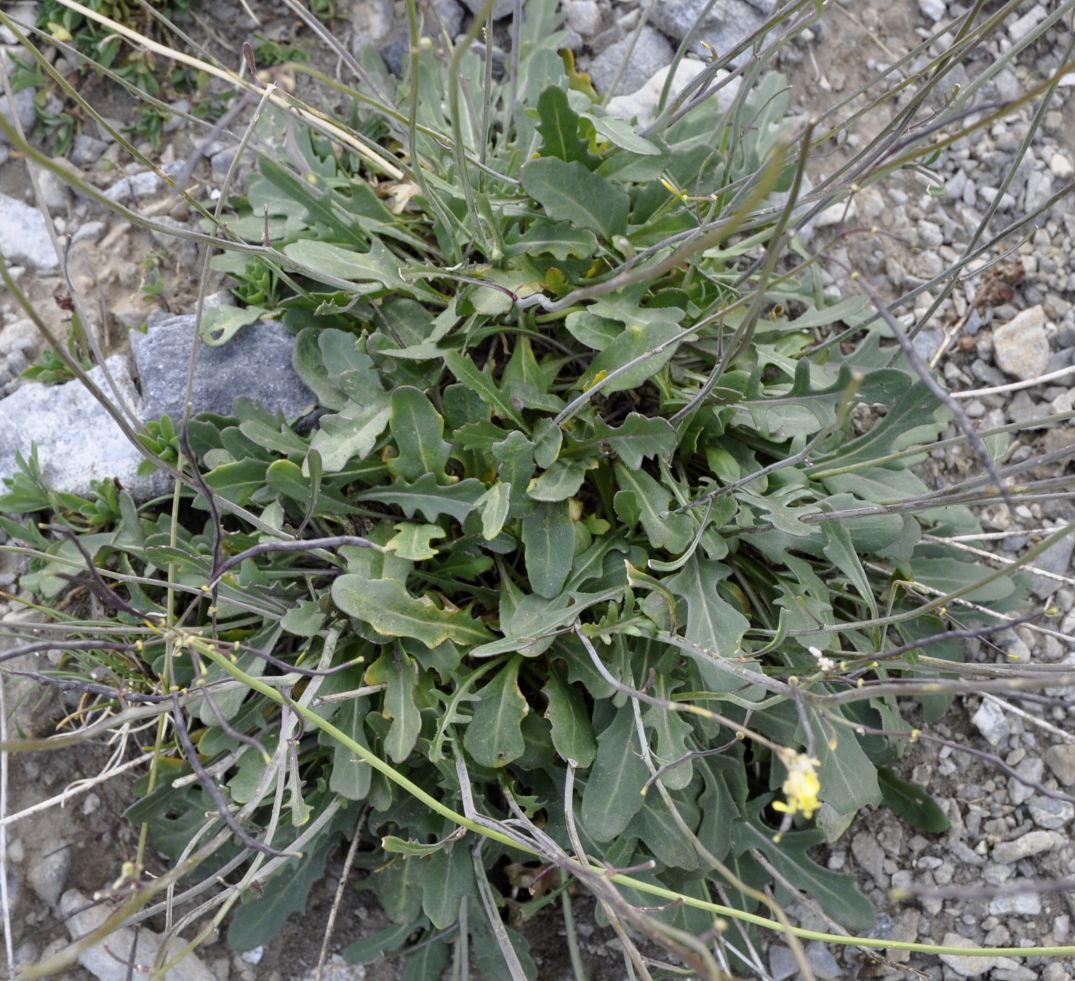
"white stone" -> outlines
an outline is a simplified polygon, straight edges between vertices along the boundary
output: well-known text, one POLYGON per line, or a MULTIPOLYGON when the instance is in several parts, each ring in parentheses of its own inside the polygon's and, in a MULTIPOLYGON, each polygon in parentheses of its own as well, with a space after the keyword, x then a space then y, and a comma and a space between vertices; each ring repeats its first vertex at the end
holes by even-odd
POLYGON ((1009 732, 1008 722, 1004 713, 992 700, 986 699, 981 704, 971 720, 973 724, 990 744, 995 747, 999 745, 1007 739, 1009 732))
MULTIPOLYGON (((18 471, 15 463, 16 451, 28 458, 36 444, 43 477, 54 489, 79 494, 90 494, 90 482, 120 476, 126 488, 132 489, 128 479, 136 484, 132 492, 149 490, 145 478, 138 478, 135 474, 143 456, 126 438, 113 419, 78 380, 59 385, 24 384, 0 403, 0 476, 12 476, 18 471)), ((142 400, 133 383, 125 356, 114 355, 105 362, 121 393, 136 413, 141 412, 142 400)), ((110 395, 110 390, 100 368, 94 368, 88 374, 99 388, 110 395)))
MULTIPOLYGON (((978 955, 974 956, 965 956, 949 954, 940 955, 940 960, 944 962, 957 977, 966 978, 978 977, 995 968, 1001 968, 1018 965, 1016 961, 1010 958, 992 957, 978 955)), ((942 945, 948 947, 971 947, 980 946, 973 941, 958 934, 950 932, 944 935, 942 945)))
POLYGON ((1061 179, 1067 179, 1075 175, 1075 168, 1069 158, 1058 152, 1053 154, 1049 162, 1049 168, 1052 174, 1061 179))
POLYGON ((918 0, 918 6, 923 15, 927 17, 935 23, 943 19, 947 14, 947 9, 945 0, 918 0))
MULTIPOLYGON (((641 123, 647 123, 656 117, 658 102, 671 66, 666 66, 658 71, 640 88, 631 94, 612 98, 607 105, 607 110, 610 115, 626 120, 636 119, 641 123)), ((681 93, 694 78, 707 67, 704 63, 696 59, 685 58, 680 61, 669 91, 669 98, 673 99, 681 93)), ((726 111, 734 100, 741 80, 737 77, 718 91, 715 96, 719 107, 726 111)), ((714 85, 727 76, 728 72, 718 71, 714 85)))
POLYGON ((1010 841, 998 843, 993 849, 992 857, 995 862, 1002 865, 1011 865, 1017 862, 1062 846, 1067 842, 1067 837, 1055 831, 1037 830, 1028 832, 1010 841))
POLYGON ((58 268, 58 260, 48 234, 44 218, 36 209, 23 202, 4 194, 0 194, 0 253, 8 263, 29 265, 40 271, 50 271, 58 268))
MULTIPOLYGON (((160 950, 162 939, 143 924, 137 931, 129 927, 120 928, 101 941, 81 951, 78 957, 79 964, 102 981, 148 981, 149 973, 142 969, 152 964, 160 950), (134 969, 130 972, 128 965, 133 958, 134 969)), ((76 890, 68 890, 60 900, 60 910, 72 939, 77 939, 99 928, 113 912, 106 904, 95 904, 76 890)), ((214 981, 214 976, 195 953, 190 953, 166 973, 164 981, 214 981)), ((169 949, 177 954, 181 944, 176 943, 169 949)))
POLYGON ((602 21, 600 8, 596 0, 567 0, 562 4, 566 25, 585 39, 591 38, 598 33, 602 21))
POLYGON ((999 368, 1022 380, 1028 380, 1043 374, 1048 367, 1050 356, 1050 344, 1044 327, 1045 317, 1044 308, 1040 304, 1023 311, 1010 321, 993 331, 994 358, 999 368))
POLYGON ((1008 25, 1008 33, 1013 42, 1019 42, 1043 20, 1047 17, 1047 12, 1041 4, 1037 4, 1024 15, 1008 25))
POLYGON ((1041 899, 1039 895, 1029 890, 1027 893, 997 896, 990 901, 988 909, 990 914, 1000 916, 1038 916, 1041 912, 1041 899))

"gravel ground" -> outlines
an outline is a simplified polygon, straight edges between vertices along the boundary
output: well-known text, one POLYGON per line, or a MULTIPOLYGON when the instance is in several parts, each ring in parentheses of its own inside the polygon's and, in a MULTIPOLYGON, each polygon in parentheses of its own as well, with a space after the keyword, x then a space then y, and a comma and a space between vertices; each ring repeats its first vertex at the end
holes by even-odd
MULTIPOLYGON (((1072 943, 1073 893, 1011 892, 1017 883, 1075 877, 1075 705, 1066 687, 1047 704, 1005 696, 963 697, 929 733, 941 742, 919 742, 901 763, 901 773, 930 790, 952 825, 944 836, 918 835, 887 811, 867 812, 830 848, 828 867, 853 873, 882 912, 875 936, 956 945, 1018 946, 1072 943), (889 899, 890 888, 960 888, 959 896, 925 896, 902 905, 889 899)), ((961 393, 965 413, 984 427, 1018 423, 1007 463, 1053 453, 1042 475, 1073 474, 1060 452, 1075 445, 1072 420, 1041 428, 1030 421, 1073 410, 1075 346, 1075 209, 1070 195, 1054 205, 1009 255, 979 262, 915 337, 920 356, 936 362, 951 391, 961 393), (1053 379, 1016 387, 1045 373, 1053 379)), ((928 180, 912 174, 858 192, 846 214, 842 205, 815 222, 813 238, 891 297, 923 285, 956 260, 1000 192, 992 229, 1002 227, 1070 186, 1075 170, 1075 74, 1066 76, 1010 185, 999 190, 1031 122, 1036 102, 943 154, 928 180), (843 228, 877 226, 887 233, 837 236, 843 228)), ((132 845, 120 816, 127 784, 120 778, 7 830, 8 889, 23 960, 41 956, 66 943, 71 910, 112 880, 132 845)), ((781 56, 799 111, 816 113, 885 70, 898 56, 964 8, 944 0, 891 3, 832 4, 820 24, 781 56)), ((162 301, 175 311, 189 308, 191 256, 142 232, 131 231, 49 179, 42 194, 60 232, 73 237, 73 278, 110 311, 116 339, 154 308, 142 287, 151 254, 168 284, 162 301)), ((629 100, 670 60, 702 0, 657 2, 636 41, 630 41, 645 4, 604 0, 563 0, 570 42, 595 81, 629 100), (632 43, 626 70, 615 78, 632 43)), ((1070 537, 1036 558, 1033 593, 1051 611, 1046 618, 968 648, 968 659, 988 663, 1075 663, 1075 585, 1070 537)), ((835 952, 813 944, 808 951, 818 978, 988 978, 1000 981, 1075 979, 1070 962, 1030 958, 941 958, 891 953, 882 958, 849 948, 835 952)), ((33 212, 21 207, 29 191, 23 167, 0 145, 0 247, 47 318, 58 326, 65 316, 51 297, 64 288, 33 212)), ((219 944, 205 948, 183 977, 299 979, 316 957, 327 889, 307 918, 258 958, 231 955, 219 944)), ((1011 560, 1075 515, 1075 508, 1064 499, 983 511, 984 538, 966 543, 986 569, 1011 560)), ((56 794, 77 774, 93 774, 116 746, 45 758, 21 757, 10 768, 9 814, 56 794)), ((981 100, 1010 100, 1049 76, 1062 62, 1071 33, 1060 25, 994 78, 981 100)), ((0 395, 11 391, 38 347, 33 331, 7 298, 0 296, 0 395)), ((757 24, 774 4, 769 0, 719 0, 702 36, 720 49, 757 24)), ((391 55, 403 22, 392 0, 355 0, 352 22, 354 44, 373 40, 391 55)), ((71 162, 125 196, 131 182, 115 182, 118 148, 88 132, 75 141, 71 162)), ((974 76, 1059 5, 1025 3, 967 69, 974 76)), ((956 481, 977 466, 964 449, 936 450, 926 469, 935 486, 956 481)), ((596 977, 620 977, 613 949, 596 932, 587 942, 596 977)), ((192 134, 181 126, 168 134, 157 158, 167 164, 187 158, 192 134)), ((230 149, 222 140, 196 175, 210 184, 228 168, 230 149)), ((769 977, 780 981, 798 970, 785 947, 776 942, 769 950, 769 977)), ((123 978, 126 970, 116 961, 68 970, 66 978, 123 978)), ((541 977, 565 977, 553 926, 541 977)), ((389 978, 395 972, 336 966, 326 979, 389 978)), ((436 7, 449 30, 457 32, 465 11, 452 0, 437 0, 436 7)), ((792 910, 792 920, 824 930, 830 927, 806 902, 792 910)), ((935 298, 926 290, 905 313, 919 323, 935 298)), ((241 23, 241 8, 215 4, 221 25, 241 23)), ((0 554, 0 589, 15 582, 15 564, 0 554)), ((161 200, 148 177, 133 199, 141 205, 161 200)), ((377 913, 356 905, 348 914, 371 929, 377 913)), ((815 162, 815 182, 839 160, 838 153, 815 162)), ((878 120, 866 118, 850 138, 867 139, 878 120)), ((27 726, 35 717, 9 688, 7 704, 21 706, 27 726)), ((266 23, 265 36, 291 29, 280 19, 266 23)), ((171 220, 188 221, 183 206, 173 206, 171 220)), ((952 41, 949 34, 934 43, 937 54, 952 41)), ((25 96, 17 110, 29 125, 25 96)))

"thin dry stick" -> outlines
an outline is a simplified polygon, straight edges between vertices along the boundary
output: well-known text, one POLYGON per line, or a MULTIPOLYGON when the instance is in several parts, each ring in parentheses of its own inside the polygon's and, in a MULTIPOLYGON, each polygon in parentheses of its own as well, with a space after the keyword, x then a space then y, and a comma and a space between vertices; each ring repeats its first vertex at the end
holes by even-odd
POLYGON ((265 844, 252 836, 241 826, 232 813, 228 802, 223 793, 201 764, 182 717, 182 710, 177 699, 173 699, 173 709, 172 718, 175 730, 186 759, 199 778, 199 782, 216 806, 219 817, 243 843, 247 847, 273 857, 302 857, 298 853, 281 851, 265 844))
POLYGON ((1037 386, 1047 382, 1051 382, 1075 373, 1075 364, 1028 380, 978 389, 955 392, 950 393, 953 399, 968 399, 997 394, 1004 394, 1037 386))
POLYGON ((1046 720, 1022 709, 993 694, 984 694, 984 700, 991 702, 999 707, 1005 712, 1015 715, 1035 726, 1044 730, 1061 740, 1070 744, 1075 744, 1075 735, 1059 728, 1046 720))
POLYGON ((330 944, 339 910, 348 881, 351 868, 353 864, 361 837, 361 831, 367 814, 364 808, 359 815, 351 842, 349 846, 326 924, 324 935, 315 974, 315 981, 322 981, 323 970, 328 958, 330 944))
MULTIPOLYGON (((89 778, 72 783, 60 793, 20 811, 0 818, 0 828, 10 825, 56 806, 63 807, 66 802, 96 786, 146 763, 152 758, 153 753, 145 753, 139 757, 89 778)), ((6 752, 0 766, 6 766, 6 752)), ((0 811, 5 810, 0 804, 0 811)))

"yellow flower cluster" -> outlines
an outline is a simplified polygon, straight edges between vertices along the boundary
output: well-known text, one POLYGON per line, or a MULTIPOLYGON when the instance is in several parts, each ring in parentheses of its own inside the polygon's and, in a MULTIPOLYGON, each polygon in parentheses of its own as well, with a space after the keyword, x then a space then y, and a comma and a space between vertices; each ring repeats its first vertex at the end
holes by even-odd
POLYGON ((788 802, 776 801, 772 805, 775 810, 792 815, 800 813, 809 820, 820 807, 818 796, 820 789, 820 782, 816 771, 819 761, 805 755, 790 750, 781 754, 781 759, 788 771, 788 775, 782 787, 788 802))

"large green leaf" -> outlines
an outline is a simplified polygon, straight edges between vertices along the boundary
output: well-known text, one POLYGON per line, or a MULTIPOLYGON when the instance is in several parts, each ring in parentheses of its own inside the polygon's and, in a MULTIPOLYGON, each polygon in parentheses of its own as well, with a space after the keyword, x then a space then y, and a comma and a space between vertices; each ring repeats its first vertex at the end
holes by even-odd
MULTIPOLYGON (((332 792, 350 800, 364 800, 369 792, 372 769, 365 761, 356 758, 352 750, 338 741, 323 736, 323 742, 332 742, 333 757, 329 788, 332 792)), ((363 746, 368 746, 364 724, 366 714, 368 710, 368 698, 356 698, 347 700, 332 717, 333 724, 353 740, 363 746)))
POLYGON ((464 842, 456 842, 435 852, 428 858, 423 860, 422 893, 422 909, 437 930, 446 930, 458 920, 462 898, 474 890, 474 873, 470 850, 464 842))
POLYGON ((577 226, 590 229, 608 238, 625 233, 629 206, 627 193, 623 188, 593 173, 577 161, 567 162, 551 157, 543 157, 524 164, 520 172, 520 180, 525 191, 541 204, 550 218, 568 220, 577 226))
POLYGON ((241 461, 226 463, 216 467, 204 476, 205 482, 213 491, 235 504, 244 505, 249 501, 250 497, 265 485, 267 465, 263 460, 246 459, 241 461))
POLYGON ((550 673, 543 692, 548 702, 544 717, 551 723, 551 739, 562 760, 572 759, 582 768, 590 767, 596 753, 597 746, 588 712, 580 693, 554 673, 550 673))
POLYGON ((939 834, 944 833, 950 826, 948 818, 928 792, 922 786, 904 781, 898 777, 894 771, 886 767, 878 767, 878 778, 882 795, 882 802, 911 826, 926 833, 939 834))
POLYGON ((480 699, 474 708, 472 717, 464 736, 464 748, 482 766, 503 767, 521 755, 526 749, 520 725, 530 709, 519 687, 518 678, 522 658, 517 655, 509 660, 478 693, 480 699))
POLYGON ((411 518, 419 511, 427 521, 433 521, 444 514, 461 523, 476 506, 484 491, 483 483, 473 478, 467 478, 457 483, 441 485, 433 474, 425 474, 414 482, 398 481, 386 486, 372 488, 354 495, 355 501, 373 501, 400 506, 407 518, 411 518))
POLYGON ((599 161, 589 152, 588 141, 579 134, 579 117, 569 105, 566 93, 559 86, 550 86, 543 91, 538 99, 537 110, 540 121, 537 128, 542 137, 541 155, 547 157, 554 157, 564 161, 578 161, 590 169, 599 161))
POLYGON ((378 440, 389 424, 390 410, 387 396, 382 393, 364 404, 349 401, 339 413, 323 417, 311 440, 311 448, 320 453, 324 472, 336 473, 344 469, 349 461, 356 458, 362 460, 368 457, 378 440))
POLYGON ((391 411, 390 428, 398 450, 398 455, 388 461, 389 471, 403 480, 414 481, 429 473, 442 480, 451 449, 451 444, 443 440, 444 421, 424 393, 413 387, 403 386, 393 391, 390 398, 391 411))
POLYGON ((421 729, 421 716, 414 697, 418 676, 418 666, 412 658, 399 651, 389 651, 384 654, 367 669, 364 680, 369 685, 385 685, 382 715, 391 721, 384 747, 393 762, 400 763, 407 759, 414 747, 421 729))
POLYGON ((445 538, 447 534, 440 526, 431 524, 417 524, 409 522, 395 524, 396 534, 386 543, 385 548, 392 551, 401 558, 412 561, 424 561, 435 557, 439 551, 430 543, 435 539, 445 538))
POLYGON ((378 239, 371 239, 369 251, 361 252, 314 239, 304 238, 284 247, 284 254, 315 280, 320 275, 327 278, 322 281, 361 284, 357 292, 374 292, 384 288, 399 292, 413 292, 413 287, 402 276, 400 262, 378 239))
POLYGON ((573 454, 597 450, 615 453, 626 466, 634 471, 640 468, 643 460, 649 458, 669 459, 675 449, 677 439, 675 429, 666 418, 648 418, 638 413, 630 413, 619 428, 610 426, 602 419, 597 419, 584 434, 570 440, 569 451, 573 454))
POLYGON ((622 708, 615 713, 612 721, 598 737, 598 750, 583 793, 581 811, 582 822, 590 836, 597 842, 611 841, 621 835, 643 804, 642 790, 648 777, 648 771, 641 758, 633 714, 628 708, 622 708))
POLYGON ((335 845, 334 835, 315 851, 301 859, 289 860, 274 878, 286 881, 286 888, 279 881, 264 891, 255 899, 241 904, 232 914, 227 932, 228 946, 239 952, 251 950, 274 940, 291 914, 305 910, 311 888, 323 875, 328 855, 335 845))
POLYGON ((431 650, 447 640, 467 646, 490 640, 492 636, 481 623, 461 610, 448 610, 437 607, 429 596, 413 597, 406 590, 402 582, 394 579, 367 579, 362 575, 346 574, 334 579, 331 591, 334 602, 345 613, 369 624, 375 632, 387 637, 411 637, 421 642, 431 650))
POLYGON ((690 640, 723 657, 737 657, 741 639, 750 625, 748 619, 718 593, 717 584, 730 574, 730 568, 722 563, 702 559, 695 553, 677 574, 662 580, 666 587, 687 603, 687 620, 684 635, 690 640))
POLYGON ((550 599, 559 595, 570 573, 574 555, 576 538, 568 500, 555 503, 535 502, 522 523, 522 536, 527 572, 533 591, 539 596, 550 599))
MULTIPOLYGON (((736 820, 731 827, 734 848, 738 854, 749 848, 757 848, 790 883, 820 905, 824 912, 845 928, 854 932, 871 930, 876 918, 876 909, 866 896, 859 891, 852 876, 837 874, 818 865, 809 855, 809 851, 825 839, 820 831, 794 831, 784 834, 777 843, 772 829, 762 825, 756 818, 750 821, 736 820)), ((778 888, 778 898, 783 890, 778 888)))
POLYGON ((824 717, 811 712, 816 754, 819 761, 818 776, 820 783, 819 799, 831 806, 840 814, 853 814, 866 805, 873 805, 882 801, 876 766, 869 760, 850 728, 825 722, 824 717))
POLYGON ((576 494, 583 483, 589 465, 588 461, 578 460, 558 460, 546 471, 529 483, 527 490, 528 496, 534 501, 557 502, 567 500, 576 494))
POLYGON ((598 243, 595 234, 587 229, 577 228, 566 221, 554 221, 544 218, 534 220, 523 234, 510 235, 506 238, 504 251, 508 255, 537 255, 546 253, 561 261, 571 258, 588 258, 597 251, 598 243))
POLYGON ((509 420, 525 432, 527 428, 523 418, 519 411, 504 394, 497 385, 488 369, 482 371, 465 355, 455 351, 444 351, 443 358, 446 366, 459 382, 477 394, 481 399, 492 407, 494 414, 500 418, 509 420))
POLYGON ((694 533, 693 520, 686 514, 667 513, 672 503, 672 493, 642 469, 631 469, 618 462, 615 467, 617 486, 621 489, 615 496, 614 504, 617 515, 631 525, 641 522, 652 547, 676 553, 684 551, 689 545, 694 533))
POLYGON ((672 343, 682 332, 678 322, 684 312, 676 308, 669 308, 662 312, 667 315, 644 323, 631 323, 593 359, 580 384, 585 388, 591 387, 608 375, 635 360, 639 362, 616 376, 602 387, 602 392, 607 395, 617 392, 636 389, 668 363, 676 351, 677 344, 672 343))
POLYGON ((947 415, 945 408, 922 382, 918 382, 903 394, 884 417, 866 434, 842 445, 834 454, 830 462, 841 467, 855 463, 868 461, 935 437, 943 427, 942 419, 947 415))

